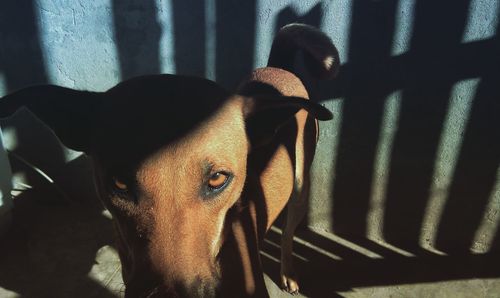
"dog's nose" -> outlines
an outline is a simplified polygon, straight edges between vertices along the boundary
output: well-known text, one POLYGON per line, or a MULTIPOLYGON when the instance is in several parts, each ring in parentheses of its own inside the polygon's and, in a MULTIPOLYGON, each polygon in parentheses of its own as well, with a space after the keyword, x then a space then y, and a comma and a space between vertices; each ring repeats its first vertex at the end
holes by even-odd
POLYGON ((180 297, 202 297, 213 298, 218 297, 218 283, 214 281, 201 280, 201 278, 197 278, 195 281, 188 285, 177 285, 176 289, 180 297))
POLYGON ((185 284, 181 282, 177 282, 177 283, 173 285, 169 283, 162 286, 158 286, 139 295, 128 292, 124 297, 128 297, 161 298, 169 297, 176 298, 196 298, 200 297, 207 298, 211 298, 220 297, 219 282, 214 282, 204 281, 200 278, 197 278, 195 281, 189 284, 185 284))

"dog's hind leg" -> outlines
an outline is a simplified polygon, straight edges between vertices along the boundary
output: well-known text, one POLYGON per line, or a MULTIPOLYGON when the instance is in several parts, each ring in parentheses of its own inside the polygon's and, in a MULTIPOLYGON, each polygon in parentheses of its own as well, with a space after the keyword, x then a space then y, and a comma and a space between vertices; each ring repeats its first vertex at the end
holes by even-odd
POLYGON ((286 222, 285 222, 281 240, 281 270, 280 274, 281 278, 281 285, 283 289, 290 293, 298 293, 299 287, 296 273, 294 268, 292 252, 293 248, 293 236, 298 226, 305 216, 308 206, 309 186, 310 182, 307 174, 307 178, 300 183, 297 183, 289 201, 287 207, 286 222))
POLYGON ((281 242, 281 285, 283 289, 290 293, 298 293, 299 289, 297 278, 294 268, 293 263, 292 251, 293 247, 293 236, 298 226, 304 218, 308 209, 308 202, 310 190, 310 169, 314 155, 317 137, 317 124, 315 120, 310 117, 300 117, 300 114, 305 112, 299 112, 297 116, 298 120, 298 132, 295 147, 295 160, 294 187, 290 198, 287 204, 287 210, 286 219, 283 230, 281 242))

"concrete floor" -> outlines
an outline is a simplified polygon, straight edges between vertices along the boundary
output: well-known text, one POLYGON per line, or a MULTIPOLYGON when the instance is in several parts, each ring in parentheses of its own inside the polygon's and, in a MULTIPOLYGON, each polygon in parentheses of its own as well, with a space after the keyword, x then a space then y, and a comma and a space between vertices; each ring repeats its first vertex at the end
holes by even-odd
MULTIPOLYGON (((34 188, 15 193, 13 220, 10 230, 0 239, 0 297, 76 297, 107 298, 124 296, 119 259, 113 245, 113 234, 110 215, 102 207, 91 191, 93 182, 82 179, 75 180, 71 169, 75 169, 80 176, 90 177, 90 171, 85 162, 75 161, 55 181, 59 187, 43 182, 30 181, 34 188)), ((497 248, 485 253, 446 255, 433 253, 426 249, 415 250, 410 252, 389 246, 381 241, 366 239, 344 238, 322 231, 302 228, 298 231, 294 249, 301 282, 301 297, 500 297, 500 254, 497 248)), ((279 247, 280 229, 272 228, 261 250, 268 288, 272 297, 291 297, 276 286, 279 276, 279 247)))

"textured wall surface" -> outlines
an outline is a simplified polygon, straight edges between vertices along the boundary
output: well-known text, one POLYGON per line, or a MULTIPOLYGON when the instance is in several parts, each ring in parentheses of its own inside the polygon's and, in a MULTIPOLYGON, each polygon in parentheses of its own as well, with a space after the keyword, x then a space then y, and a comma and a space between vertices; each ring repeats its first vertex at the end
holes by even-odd
MULTIPOLYGON (((338 78, 332 82, 314 82, 303 76, 310 86, 313 100, 321 102, 334 112, 335 120, 321 124, 321 137, 312 173, 313 179, 308 224, 316 230, 332 231, 346 239, 364 239, 401 252, 414 252, 422 249, 439 255, 457 253, 487 253, 500 248, 500 38, 499 28, 500 0, 421 1, 411 0, 387 1, 302 1, 266 0, 252 1, 98 0, 92 1, 26 0, 18 2, 2 1, 0 5, 0 95, 36 83, 52 83, 75 88, 102 91, 122 80, 136 75, 165 72, 205 76, 231 88, 252 68, 265 65, 274 34, 280 26, 295 21, 308 23, 324 29, 339 48, 342 64, 338 78)), ((65 174, 64 167, 79 155, 61 147, 55 138, 27 113, 19 113, 16 117, 2 123, 7 147, 30 160, 55 178, 65 174)))

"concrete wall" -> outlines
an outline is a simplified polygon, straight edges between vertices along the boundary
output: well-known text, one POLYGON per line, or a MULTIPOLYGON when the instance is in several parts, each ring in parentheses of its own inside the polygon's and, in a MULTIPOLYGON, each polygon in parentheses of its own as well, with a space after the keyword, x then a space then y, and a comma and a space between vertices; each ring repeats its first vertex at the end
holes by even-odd
MULTIPOLYGON (((314 166, 309 223, 314 229, 332 231, 348 239, 367 238, 381 244, 409 250, 423 248, 436 252, 469 252, 484 253, 500 246, 500 196, 500 38, 498 34, 500 0, 421 1, 411 0, 387 1, 304 1, 264 0, 254 1, 98 0, 92 1, 24 0, 13 2, 3 1, 0 5, 0 95, 34 83, 52 83, 80 89, 105 90, 123 79, 142 74, 169 72, 205 76, 231 88, 252 68, 265 65, 274 32, 282 25, 296 21, 309 23, 324 29, 338 47, 343 65, 338 79, 333 82, 310 82, 314 99, 326 105, 336 114, 333 121, 321 124, 321 138, 314 166)), ((65 166, 79 155, 61 147, 55 138, 25 112, 3 123, 7 147, 25 157, 54 177, 65 176, 65 166)))

